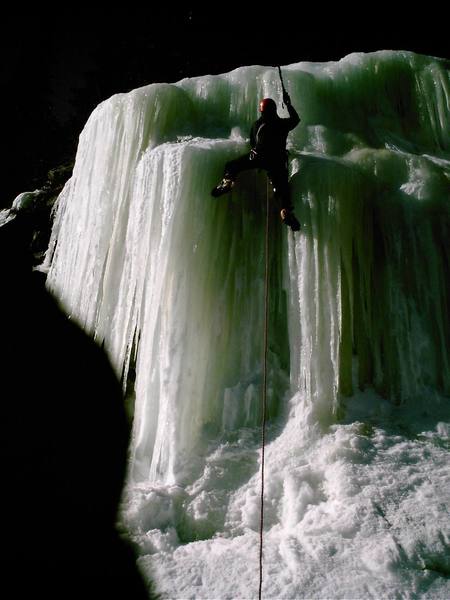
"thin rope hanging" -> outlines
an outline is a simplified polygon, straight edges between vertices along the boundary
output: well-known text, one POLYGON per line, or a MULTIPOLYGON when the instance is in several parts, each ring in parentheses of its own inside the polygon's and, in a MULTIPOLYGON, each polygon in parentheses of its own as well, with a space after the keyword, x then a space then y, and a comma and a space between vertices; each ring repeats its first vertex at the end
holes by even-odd
POLYGON ((265 239, 265 271, 264 294, 264 317, 263 362, 262 403, 261 447, 262 451, 261 456, 261 486, 260 509, 260 530, 259 559, 259 587, 258 598, 261 600, 262 596, 263 564, 263 539, 264 517, 264 479, 265 457, 266 407, 267 409, 267 368, 268 346, 268 328, 269 306, 269 185, 267 180, 266 189, 266 216, 265 239))

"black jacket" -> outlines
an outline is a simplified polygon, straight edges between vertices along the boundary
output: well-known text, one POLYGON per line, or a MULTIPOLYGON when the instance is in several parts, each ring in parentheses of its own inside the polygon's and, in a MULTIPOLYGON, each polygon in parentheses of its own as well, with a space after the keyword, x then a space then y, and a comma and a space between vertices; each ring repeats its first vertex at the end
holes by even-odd
POLYGON ((259 159, 272 161, 285 160, 286 154, 286 141, 288 133, 298 125, 300 118, 293 106, 289 104, 287 107, 290 117, 286 118, 281 118, 276 114, 272 115, 268 118, 264 117, 260 117, 252 126, 250 134, 250 142, 252 150, 256 152, 259 159))

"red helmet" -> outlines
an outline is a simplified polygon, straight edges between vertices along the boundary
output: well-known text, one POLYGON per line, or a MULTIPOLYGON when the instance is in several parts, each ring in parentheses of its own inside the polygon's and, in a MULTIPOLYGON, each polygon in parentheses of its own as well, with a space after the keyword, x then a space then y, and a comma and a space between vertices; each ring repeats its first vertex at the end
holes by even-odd
POLYGON ((259 109, 261 113, 265 114, 276 113, 277 108, 276 104, 274 100, 270 98, 265 98, 260 101, 259 105, 259 109))

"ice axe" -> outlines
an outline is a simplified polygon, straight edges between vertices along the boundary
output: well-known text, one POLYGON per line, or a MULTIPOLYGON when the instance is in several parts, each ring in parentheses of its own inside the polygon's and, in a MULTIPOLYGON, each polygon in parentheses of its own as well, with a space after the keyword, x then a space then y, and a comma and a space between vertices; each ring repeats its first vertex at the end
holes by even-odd
POLYGON ((278 71, 281 83, 283 94, 283 99, 282 106, 284 109, 284 99, 287 94, 286 88, 285 88, 281 70, 281 66, 277 66, 278 71))

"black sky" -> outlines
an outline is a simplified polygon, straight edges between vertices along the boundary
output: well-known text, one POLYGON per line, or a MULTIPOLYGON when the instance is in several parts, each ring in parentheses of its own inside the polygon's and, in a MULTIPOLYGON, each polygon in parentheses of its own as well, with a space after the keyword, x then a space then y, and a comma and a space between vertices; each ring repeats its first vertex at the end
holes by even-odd
POLYGON ((386 49, 402 49, 448 58, 450 54, 446 18, 434 4, 433 12, 394 3, 328 6, 317 2, 310 5, 273 3, 268 6, 240 3, 212 3, 206 8, 178 7, 174 5, 156 9, 150 5, 145 10, 134 6, 105 7, 94 13, 91 7, 58 16, 54 11, 5 15, 1 27, 3 143, 4 174, 0 204, 7 207, 17 193, 41 185, 48 169, 72 158, 76 147, 78 136, 91 111, 102 100, 115 93, 129 90, 156 81, 176 81, 184 77, 225 72, 237 67, 252 64, 287 64, 306 60, 317 61, 338 60, 350 52, 386 49))

